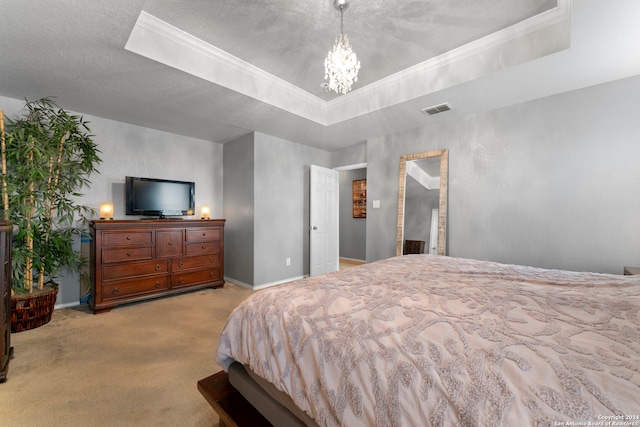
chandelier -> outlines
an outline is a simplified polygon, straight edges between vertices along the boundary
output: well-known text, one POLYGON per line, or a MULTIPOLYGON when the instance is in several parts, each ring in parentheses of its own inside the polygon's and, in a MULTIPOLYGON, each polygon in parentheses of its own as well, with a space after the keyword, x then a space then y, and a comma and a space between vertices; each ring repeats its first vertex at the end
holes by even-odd
POLYGON ((346 94, 350 91, 353 83, 357 81, 357 75, 360 68, 360 63, 352 49, 348 37, 344 34, 343 27, 343 19, 344 11, 348 6, 347 0, 334 0, 334 7, 340 11, 340 34, 336 39, 332 50, 328 52, 328 55, 324 62, 325 68, 325 79, 330 81, 321 85, 327 90, 332 90, 338 93, 346 94))

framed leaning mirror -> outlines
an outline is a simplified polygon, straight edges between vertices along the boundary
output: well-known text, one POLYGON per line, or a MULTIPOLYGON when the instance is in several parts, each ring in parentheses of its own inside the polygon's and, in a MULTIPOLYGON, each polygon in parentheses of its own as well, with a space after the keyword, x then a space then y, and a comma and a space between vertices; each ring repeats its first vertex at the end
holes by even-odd
POLYGON ((400 163, 396 255, 402 255, 406 253, 426 253, 442 255, 446 255, 447 205, 448 153, 447 149, 405 155, 401 156, 400 163))

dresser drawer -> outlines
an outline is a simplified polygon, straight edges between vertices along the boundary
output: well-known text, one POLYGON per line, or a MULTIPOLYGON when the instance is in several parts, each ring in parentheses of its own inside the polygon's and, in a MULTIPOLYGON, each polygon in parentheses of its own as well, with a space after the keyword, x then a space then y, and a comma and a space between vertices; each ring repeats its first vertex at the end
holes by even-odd
POLYGON ((151 278, 132 280, 125 280, 114 283, 113 282, 102 286, 102 300, 104 301, 118 299, 125 297, 151 293, 167 290, 169 281, 167 276, 160 276, 151 278))
POLYGON ((168 260, 156 260, 154 261, 148 261, 134 262, 107 266, 103 266, 102 280, 111 280, 144 275, 168 273, 168 260))
POLYGON ((219 241, 205 241, 201 242, 187 243, 186 246, 186 255, 211 254, 220 254, 220 246, 219 241))
POLYGON ((150 230, 150 231, 117 232, 106 232, 102 233, 102 246, 120 246, 124 245, 131 246, 151 246, 154 240, 153 237, 154 232, 150 230))
POLYGON ((203 283, 211 282, 220 280, 222 277, 221 268, 212 268, 210 269, 202 270, 185 273, 172 274, 171 279, 171 287, 176 288, 203 283))
POLYGON ((220 254, 212 254, 210 255, 204 255, 198 256, 184 257, 177 259, 172 259, 172 266, 171 271, 174 272, 196 268, 211 267, 220 267, 220 254))
POLYGON ((215 240, 220 240, 221 231, 220 228, 210 227, 212 228, 196 228, 186 229, 186 242, 196 241, 215 240))
POLYGON ((134 261, 139 260, 152 259, 152 247, 119 248, 106 248, 102 250, 102 263, 109 263, 127 261, 134 261))
POLYGON ((163 230, 161 231, 157 231, 156 236, 156 256, 159 257, 181 256, 183 254, 184 234, 183 230, 163 230))

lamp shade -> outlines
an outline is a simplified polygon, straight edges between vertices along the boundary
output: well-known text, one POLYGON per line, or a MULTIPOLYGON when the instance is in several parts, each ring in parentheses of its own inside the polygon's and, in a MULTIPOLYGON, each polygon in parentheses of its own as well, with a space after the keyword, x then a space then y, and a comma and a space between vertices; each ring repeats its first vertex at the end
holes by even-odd
POLYGON ((100 218, 103 219, 113 219, 113 203, 111 202, 104 202, 100 204, 100 218))
POLYGON ((207 205, 203 205, 201 209, 201 219, 210 219, 210 207, 207 205))

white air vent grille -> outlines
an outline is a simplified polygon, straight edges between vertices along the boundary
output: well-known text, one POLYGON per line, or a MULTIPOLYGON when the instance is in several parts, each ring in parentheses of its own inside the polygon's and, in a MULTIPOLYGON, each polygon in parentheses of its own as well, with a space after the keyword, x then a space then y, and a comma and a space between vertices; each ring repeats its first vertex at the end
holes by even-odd
POLYGON ((452 106, 448 103, 444 103, 442 104, 422 109, 421 111, 425 114, 430 116, 441 113, 447 111, 452 110, 452 106))

